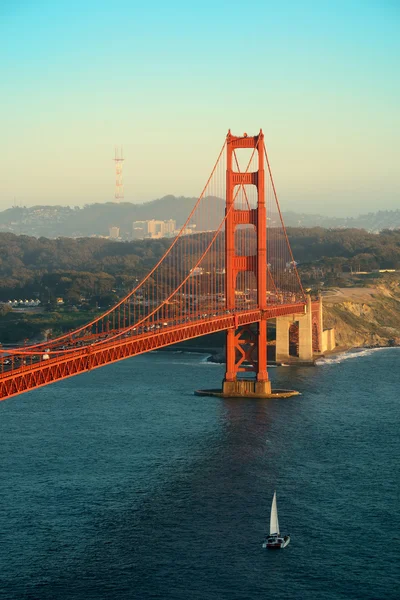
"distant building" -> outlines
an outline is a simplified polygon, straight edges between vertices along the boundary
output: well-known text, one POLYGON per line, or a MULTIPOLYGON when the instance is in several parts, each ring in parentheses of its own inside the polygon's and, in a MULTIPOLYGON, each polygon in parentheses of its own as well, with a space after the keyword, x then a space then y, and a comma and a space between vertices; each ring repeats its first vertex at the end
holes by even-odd
POLYGON ((176 221, 171 219, 166 221, 162 221, 153 219, 152 220, 142 221, 134 221, 132 225, 132 239, 142 239, 146 238, 157 239, 165 237, 173 237, 176 233, 176 221))
POLYGON ((159 238, 163 237, 163 221, 160 221, 152 219, 152 220, 147 221, 147 226, 148 230, 147 233, 147 237, 154 238, 159 238))
POLYGON ((176 230, 176 221, 172 219, 170 219, 168 220, 163 222, 164 224, 164 235, 167 237, 174 235, 174 234, 176 230))
POLYGON ((135 239, 144 239, 145 236, 147 232, 147 221, 134 221, 132 225, 132 238, 135 239))
POLYGON ((116 226, 110 226, 109 229, 109 236, 111 239, 115 239, 119 238, 120 234, 120 228, 116 226))
POLYGON ((33 308, 38 307, 41 303, 39 299, 17 299, 13 300, 9 300, 1 304, 6 304, 12 308, 24 308, 28 307, 33 308))
POLYGON ((189 226, 191 227, 187 227, 182 230, 182 235, 191 235, 195 233, 197 233, 195 229, 197 225, 193 224, 189 226))

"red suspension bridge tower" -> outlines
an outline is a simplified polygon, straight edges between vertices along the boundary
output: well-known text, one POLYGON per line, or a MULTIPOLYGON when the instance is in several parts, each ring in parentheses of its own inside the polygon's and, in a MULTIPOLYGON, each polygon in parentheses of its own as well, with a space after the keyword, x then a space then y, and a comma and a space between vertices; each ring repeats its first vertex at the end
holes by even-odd
POLYGON ((257 302, 261 317, 256 326, 256 332, 248 327, 242 328, 231 328, 227 330, 226 345, 226 371, 223 387, 223 395, 253 395, 262 396, 271 394, 271 387, 267 370, 267 320, 266 316, 267 302, 267 226, 265 196, 264 147, 264 136, 261 129, 259 135, 237 137, 228 132, 227 139, 226 208, 225 241, 226 289, 226 309, 233 312, 236 307, 236 283, 239 272, 253 272, 257 282, 257 302), (235 240, 235 233, 237 225, 252 225, 256 232, 256 253, 249 256, 241 256, 236 253, 235 240), (258 171, 241 173, 233 169, 233 158, 236 149, 255 149, 258 155, 258 171), (252 209, 249 204, 247 209, 235 208, 236 186, 255 185, 257 190, 257 207, 252 209), (238 378, 238 372, 251 371, 255 372, 255 380, 238 378))

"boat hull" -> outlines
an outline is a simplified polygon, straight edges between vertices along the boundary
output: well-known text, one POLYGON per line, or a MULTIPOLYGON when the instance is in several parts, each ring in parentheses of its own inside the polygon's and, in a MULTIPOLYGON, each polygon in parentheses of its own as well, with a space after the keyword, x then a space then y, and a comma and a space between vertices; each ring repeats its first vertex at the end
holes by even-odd
POLYGON ((274 549, 282 549, 286 547, 290 542, 290 536, 288 535, 281 538, 280 539, 269 542, 268 540, 263 543, 263 548, 274 549))

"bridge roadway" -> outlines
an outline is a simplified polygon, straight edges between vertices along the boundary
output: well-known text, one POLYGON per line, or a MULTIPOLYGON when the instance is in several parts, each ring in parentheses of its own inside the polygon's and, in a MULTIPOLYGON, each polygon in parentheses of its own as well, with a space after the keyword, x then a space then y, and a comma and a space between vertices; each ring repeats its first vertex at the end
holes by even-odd
MULTIPOLYGON (((128 334, 122 330, 114 340, 93 341, 88 345, 79 346, 69 350, 62 350, 55 356, 44 360, 39 356, 34 358, 38 361, 24 365, 22 360, 19 367, 15 367, 0 373, 0 401, 27 391, 104 366, 108 364, 190 339, 244 325, 255 323, 263 319, 270 319, 285 315, 298 314, 305 314, 305 302, 299 302, 294 304, 285 304, 269 306, 265 311, 257 309, 231 313, 224 313, 204 319, 190 322, 165 326, 138 334, 131 329, 128 334)), ((53 348, 49 354, 56 354, 58 350, 53 348)), ((24 355, 22 348, 20 357, 24 355)))

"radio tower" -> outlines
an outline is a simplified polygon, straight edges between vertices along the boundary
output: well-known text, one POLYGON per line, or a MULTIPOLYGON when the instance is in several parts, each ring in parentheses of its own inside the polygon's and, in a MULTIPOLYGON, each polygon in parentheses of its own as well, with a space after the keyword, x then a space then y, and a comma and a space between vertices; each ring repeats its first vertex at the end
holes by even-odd
POLYGON ((123 161, 124 161, 122 148, 115 147, 115 158, 113 159, 115 163, 116 178, 115 193, 115 202, 119 202, 120 200, 124 198, 124 192, 122 176, 123 161))

